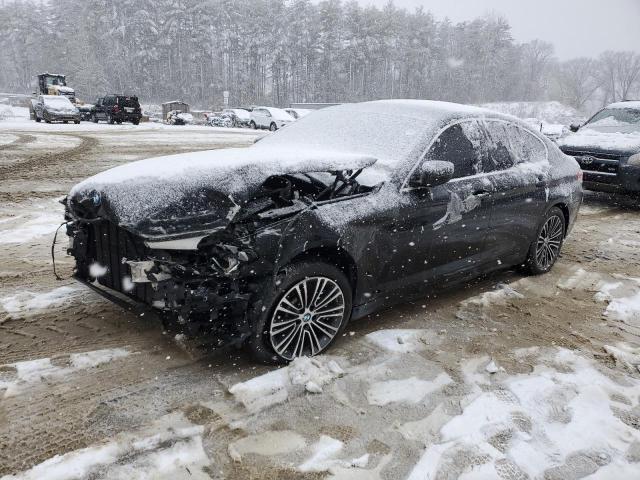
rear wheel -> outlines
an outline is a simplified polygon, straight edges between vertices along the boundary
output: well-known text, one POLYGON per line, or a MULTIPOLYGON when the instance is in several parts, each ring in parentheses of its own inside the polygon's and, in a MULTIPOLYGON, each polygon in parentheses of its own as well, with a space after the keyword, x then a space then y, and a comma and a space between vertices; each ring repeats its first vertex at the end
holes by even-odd
POLYGON ((76 120, 75 119, 74 124, 80 124, 80 120, 76 120))
POLYGON ((563 213, 558 207, 553 207, 547 213, 538 229, 536 239, 530 247, 528 257, 525 265, 529 273, 536 275, 548 272, 556 262, 560 254, 566 229, 566 221, 563 213))
POLYGON ((91 119, 92 122, 94 123, 98 123, 98 118, 96 114, 92 114, 91 119))
POLYGON ((111 115, 107 115, 107 122, 110 124, 114 124, 115 122, 112 116, 111 115))
POLYGON ((135 119, 137 120, 133 120, 132 123, 134 125, 139 125, 140 121, 139 119, 135 119))
POLYGON ((262 299, 262 310, 257 316, 252 334, 248 341, 248 348, 256 359, 265 363, 286 363, 297 357, 318 355, 327 349, 344 330, 351 315, 352 303, 352 291, 348 280, 342 271, 332 265, 316 262, 303 262, 286 267, 272 288, 264 289, 266 293, 262 299))
POLYGON ((42 122, 41 121, 41 118, 36 115, 35 117, 35 121, 38 123, 42 122))

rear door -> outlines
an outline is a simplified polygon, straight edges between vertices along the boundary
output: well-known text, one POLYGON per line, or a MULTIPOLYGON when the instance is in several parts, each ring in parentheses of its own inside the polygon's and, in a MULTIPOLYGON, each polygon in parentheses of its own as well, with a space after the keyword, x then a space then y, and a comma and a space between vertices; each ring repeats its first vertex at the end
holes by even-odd
POLYGON ((515 124, 499 120, 487 120, 483 122, 487 136, 488 154, 484 159, 484 170, 488 172, 493 185, 492 206, 492 214, 487 239, 490 255, 496 260, 507 264, 524 260, 546 206, 548 173, 547 148, 543 141, 531 132, 515 124))

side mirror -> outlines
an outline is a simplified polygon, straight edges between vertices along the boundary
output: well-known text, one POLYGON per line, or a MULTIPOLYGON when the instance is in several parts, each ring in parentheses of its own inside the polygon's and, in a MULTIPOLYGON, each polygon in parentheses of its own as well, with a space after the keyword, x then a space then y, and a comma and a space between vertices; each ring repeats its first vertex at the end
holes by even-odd
POLYGON ((572 123, 569 128, 571 132, 576 132, 580 129, 581 125, 573 123, 572 123))
POLYGON ((428 160, 423 162, 415 173, 409 185, 414 188, 429 187, 437 186, 447 183, 453 177, 454 171, 454 166, 452 162, 433 160, 428 160))

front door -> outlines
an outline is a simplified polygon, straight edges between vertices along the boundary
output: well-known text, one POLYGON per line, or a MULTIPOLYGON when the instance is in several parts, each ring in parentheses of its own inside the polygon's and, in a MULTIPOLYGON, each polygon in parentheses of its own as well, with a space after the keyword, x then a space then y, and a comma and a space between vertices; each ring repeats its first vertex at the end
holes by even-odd
POLYGON ((467 276, 473 276, 475 271, 487 261, 487 247, 486 238, 489 227, 494 187, 482 170, 483 157, 486 155, 482 128, 475 119, 455 124, 444 131, 432 146, 426 156, 425 161, 436 160, 451 162, 454 166, 454 176, 448 183, 432 188, 432 208, 439 208, 439 218, 432 226, 430 234, 432 238, 428 264, 431 278, 440 282, 457 281, 467 276))

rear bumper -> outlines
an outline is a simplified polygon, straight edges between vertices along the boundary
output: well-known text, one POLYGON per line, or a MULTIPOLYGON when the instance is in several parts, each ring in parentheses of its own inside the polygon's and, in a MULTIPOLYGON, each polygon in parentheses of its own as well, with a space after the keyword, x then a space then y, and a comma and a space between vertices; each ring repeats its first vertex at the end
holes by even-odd
POLYGON ((112 118, 116 121, 127 122, 140 121, 142 114, 140 113, 120 113, 116 114, 112 114, 112 118))

